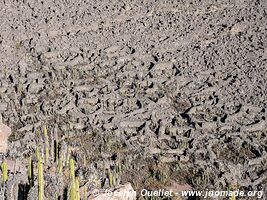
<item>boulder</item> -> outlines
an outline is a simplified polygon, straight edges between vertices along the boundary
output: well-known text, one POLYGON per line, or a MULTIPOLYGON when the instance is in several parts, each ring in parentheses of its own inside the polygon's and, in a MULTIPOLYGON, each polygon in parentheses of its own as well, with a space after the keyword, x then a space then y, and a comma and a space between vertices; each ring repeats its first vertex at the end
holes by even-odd
POLYGON ((0 153, 4 153, 5 154, 7 152, 8 148, 8 139, 11 134, 11 128, 2 123, 0 123, 0 153))
POLYGON ((174 65, 172 62, 162 62, 155 64, 156 65, 152 68, 151 72, 152 70, 153 75, 160 76, 164 75, 167 76, 171 76, 172 74, 173 69, 174 65))

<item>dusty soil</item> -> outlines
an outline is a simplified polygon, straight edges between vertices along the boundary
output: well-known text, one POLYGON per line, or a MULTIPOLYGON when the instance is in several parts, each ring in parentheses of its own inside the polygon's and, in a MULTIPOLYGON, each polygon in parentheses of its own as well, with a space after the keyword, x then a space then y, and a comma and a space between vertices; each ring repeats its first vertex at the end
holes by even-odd
MULTIPOLYGON (((255 190, 266 190, 267 182, 267 125, 266 120, 267 86, 267 2, 263 0, 209 0, 205 1, 189 0, 174 1, 168 0, 121 1, 117 0, 88 1, 54 0, 40 1, 26 0, 20 1, 6 0, 0 2, 0 114, 2 121, 12 129, 9 152, 5 157, 11 160, 22 160, 34 153, 37 145, 41 140, 38 134, 41 128, 46 125, 49 132, 49 138, 52 142, 56 134, 60 142, 60 154, 64 155, 69 151, 79 165, 77 175, 86 180, 95 179, 96 185, 89 181, 90 188, 105 184, 106 170, 113 170, 114 166, 121 165, 123 170, 118 179, 119 183, 131 182, 134 188, 138 191, 142 188, 150 189, 171 187, 174 183, 190 185, 193 189, 212 189, 223 190, 235 186, 244 191, 255 190), (87 164, 83 162, 86 157, 87 164)), ((46 179, 47 191, 53 194, 53 180, 46 179)))

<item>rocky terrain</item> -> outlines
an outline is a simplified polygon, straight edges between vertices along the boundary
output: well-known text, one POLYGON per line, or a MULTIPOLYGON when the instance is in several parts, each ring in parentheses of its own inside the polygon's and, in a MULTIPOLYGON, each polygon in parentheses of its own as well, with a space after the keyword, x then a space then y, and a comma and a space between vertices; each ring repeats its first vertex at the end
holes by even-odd
MULTIPOLYGON (((25 168, 28 157, 36 152, 37 145, 45 143, 40 135, 43 126, 47 126, 51 152, 56 152, 52 142, 58 139, 60 158, 73 157, 77 163, 76 174, 90 191, 96 188, 110 188, 107 179, 107 172, 121 168, 116 184, 125 184, 129 182, 137 192, 144 188, 152 190, 162 188, 171 188, 179 191, 178 186, 202 190, 210 189, 217 190, 236 188, 246 191, 267 191, 267 121, 266 117, 267 91, 267 2, 263 0, 208 0, 204 1, 196 0, 142 0, 125 1, 113 0, 90 1, 76 0, 25 0, 21 1, 5 0, 0 2, 0 115, 1 121, 12 129, 12 134, 9 138, 9 151, 0 158, 10 161, 9 166, 14 162, 20 163, 9 171, 13 174, 9 189, 13 187, 12 180, 16 185, 25 184, 25 168)), ((45 177, 46 199, 51 199, 56 190, 63 188, 67 181, 62 175, 61 186, 53 178, 53 167, 47 167, 45 177)), ((34 187, 28 196, 37 199, 34 187)), ((255 197, 245 197, 239 199, 255 199, 255 197)), ((145 199, 137 195, 139 199, 145 199)))

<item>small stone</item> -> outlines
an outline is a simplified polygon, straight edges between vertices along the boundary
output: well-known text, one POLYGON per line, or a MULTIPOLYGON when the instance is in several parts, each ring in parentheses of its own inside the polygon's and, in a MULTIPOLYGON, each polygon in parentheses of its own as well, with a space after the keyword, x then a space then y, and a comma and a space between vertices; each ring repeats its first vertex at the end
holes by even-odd
POLYGON ((0 103, 0 111, 6 111, 8 106, 8 104, 6 103, 0 103))
POLYGON ((8 138, 11 134, 11 128, 7 126, 2 123, 0 123, 0 153, 4 153, 4 155, 7 151, 8 147, 8 138))
POLYGON ((19 71, 22 76, 24 76, 26 72, 26 70, 28 66, 25 60, 20 60, 18 64, 19 66, 19 71))
POLYGON ((172 70, 173 66, 174 66, 172 62, 159 62, 161 63, 157 63, 152 70, 155 75, 159 76, 163 75, 170 76, 172 75, 172 70))

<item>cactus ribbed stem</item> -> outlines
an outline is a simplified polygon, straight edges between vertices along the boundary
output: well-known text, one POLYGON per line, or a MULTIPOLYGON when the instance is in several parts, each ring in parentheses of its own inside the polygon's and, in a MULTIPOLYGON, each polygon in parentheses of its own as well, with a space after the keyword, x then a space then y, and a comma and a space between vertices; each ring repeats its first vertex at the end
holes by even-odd
POLYGON ((41 157, 38 161, 38 200, 43 200, 44 198, 44 190, 43 175, 43 163, 41 157))
POLYGON ((76 185, 75 183, 76 189, 76 199, 74 200, 80 200, 80 194, 79 185, 79 181, 77 177, 76 180, 76 185))
POLYGON ((44 126, 43 131, 45 142, 45 162, 47 163, 49 159, 49 141, 48 137, 47 130, 46 126, 44 126))
POLYGON ((2 177, 2 182, 5 183, 8 181, 8 169, 7 164, 4 160, 1 165, 2 177))
POLYGON ((75 180, 75 166, 73 158, 72 160, 71 158, 69 162, 70 172, 70 178, 72 181, 75 180))

